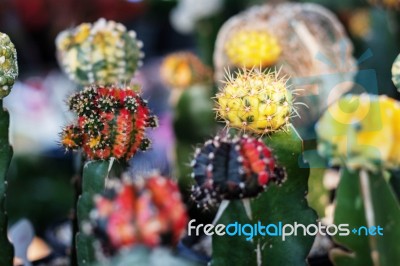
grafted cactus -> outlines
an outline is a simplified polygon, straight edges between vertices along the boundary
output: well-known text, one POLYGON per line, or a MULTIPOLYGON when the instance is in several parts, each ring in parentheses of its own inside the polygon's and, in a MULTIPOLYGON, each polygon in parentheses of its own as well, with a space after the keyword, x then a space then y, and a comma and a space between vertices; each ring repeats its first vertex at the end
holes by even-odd
POLYGON ((6 176, 13 152, 9 142, 9 115, 7 111, 3 109, 3 98, 9 94, 14 83, 18 75, 18 70, 16 52, 13 44, 5 33, 0 33, 0 265, 12 265, 14 254, 13 247, 9 241, 7 235, 7 228, 8 224, 6 208, 6 193, 7 183, 6 176))
POLYGON ((110 185, 102 195, 97 195, 95 199, 96 208, 91 213, 92 221, 94 232, 105 237, 102 242, 102 247, 113 253, 119 250, 140 245, 144 245, 151 248, 161 245, 176 245, 186 228, 188 218, 185 207, 182 202, 177 184, 173 181, 164 177, 155 174, 142 178, 136 178, 132 181, 130 176, 125 176, 122 182, 119 180, 109 180, 110 185))
POLYGON ((18 75, 17 55, 14 45, 6 34, 0 32, 0 100, 6 96, 10 93, 12 87, 18 75))
POLYGON ((274 157, 271 151, 262 141, 246 136, 239 138, 230 139, 229 137, 217 137, 206 142, 203 147, 196 150, 195 157, 192 162, 193 171, 192 175, 196 182, 192 189, 192 199, 196 201, 201 207, 216 206, 223 200, 242 199, 256 196, 267 188, 268 184, 272 181, 279 184, 283 182, 285 177, 284 169, 276 166, 274 157))
POLYGON ((293 111, 292 94, 287 88, 285 79, 277 77, 276 72, 269 72, 243 69, 242 71, 238 71, 235 76, 229 74, 226 78, 226 85, 216 94, 217 108, 217 115, 225 120, 227 127, 237 128, 245 132, 249 131, 260 134, 265 134, 279 130, 288 126, 290 117, 293 111))
POLYGON ((61 66, 70 79, 81 85, 88 85, 94 83, 104 85, 114 84, 120 82, 122 83, 130 81, 138 67, 142 64, 141 59, 144 55, 140 50, 143 45, 141 41, 137 40, 135 31, 127 31, 124 25, 111 21, 107 21, 102 18, 97 21, 93 24, 87 23, 83 23, 75 28, 64 31, 59 34, 56 40, 58 58, 61 66))
POLYGON ((399 102, 384 96, 380 96, 363 94, 361 95, 350 95, 341 99, 327 110, 317 124, 318 141, 318 149, 321 155, 327 158, 331 164, 341 167, 341 179, 337 191, 334 219, 335 224, 345 223, 350 225, 351 233, 347 236, 336 235, 333 239, 348 250, 343 250, 338 248, 331 251, 331 257, 334 263, 339 266, 346 265, 375 265, 388 266, 400 260, 400 247, 397 243, 400 236, 400 229, 394 225, 400 223, 400 207, 393 188, 387 181, 387 177, 393 177, 394 173, 389 170, 398 170, 400 165, 398 137, 400 133, 398 118, 400 114, 399 102), (360 227, 368 227, 369 233, 360 233, 360 227), (372 231, 377 230, 378 234, 372 231))
POLYGON ((90 159, 100 159, 104 160, 112 157, 119 159, 128 160, 139 150, 146 150, 150 145, 150 140, 145 137, 145 128, 158 126, 156 117, 151 115, 146 103, 137 92, 130 88, 105 87, 93 86, 88 87, 72 96, 69 100, 69 108, 77 114, 78 118, 76 124, 68 126, 64 129, 61 135, 61 143, 67 149, 75 149, 82 148, 86 156, 90 159))
POLYGON ((160 70, 160 74, 163 81, 167 86, 173 89, 177 88, 180 89, 186 89, 196 84, 201 84, 206 83, 211 81, 211 76, 212 72, 208 67, 204 65, 198 57, 192 53, 188 52, 177 52, 168 55, 163 61, 160 70))

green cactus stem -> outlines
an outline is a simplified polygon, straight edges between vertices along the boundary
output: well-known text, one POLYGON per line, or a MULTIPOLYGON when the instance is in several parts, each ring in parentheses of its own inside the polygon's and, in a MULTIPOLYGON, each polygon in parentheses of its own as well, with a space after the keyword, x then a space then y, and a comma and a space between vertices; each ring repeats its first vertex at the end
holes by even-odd
POLYGON ((88 229, 90 212, 94 207, 94 201, 93 199, 96 194, 100 194, 104 191, 106 179, 113 164, 113 159, 110 160, 92 161, 87 162, 83 168, 82 187, 82 193, 78 200, 77 211, 79 230, 76 236, 76 244, 78 265, 92 265, 95 261, 95 256, 94 237, 90 233, 90 226, 88 229))

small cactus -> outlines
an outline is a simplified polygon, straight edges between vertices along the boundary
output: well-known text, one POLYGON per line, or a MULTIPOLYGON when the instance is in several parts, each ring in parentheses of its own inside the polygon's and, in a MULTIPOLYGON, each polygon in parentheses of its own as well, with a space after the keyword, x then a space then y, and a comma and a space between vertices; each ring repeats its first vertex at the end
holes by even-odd
POLYGON ((101 159, 105 160, 113 157, 120 159, 128 160, 139 150, 145 150, 149 148, 150 144, 150 140, 145 137, 145 128, 149 127, 153 128, 157 126, 157 120, 155 116, 151 116, 145 100, 142 99, 135 91, 129 88, 105 87, 94 86, 87 87, 82 91, 75 94, 68 100, 69 108, 77 114, 78 118, 76 124, 65 127, 61 135, 61 144, 68 150, 72 150, 82 148, 84 152, 89 159, 101 159))
POLYGON ((7 96, 10 92, 13 85, 18 75, 17 54, 14 45, 6 34, 0 32, 0 100, 7 96))
POLYGON ((175 182, 158 175, 152 175, 143 179, 136 179, 135 183, 128 179, 124 179, 122 183, 118 180, 113 180, 110 182, 111 186, 103 195, 96 195, 95 202, 96 207, 91 214, 93 224, 96 231, 106 237, 107 241, 102 243, 104 247, 111 245, 111 250, 116 250, 141 244, 150 247, 154 247, 161 244, 176 244, 185 230, 187 222, 187 216, 185 207, 182 202, 178 187, 175 182))
POLYGON ((289 119, 293 111, 292 94, 287 88, 286 81, 284 78, 278 78, 276 72, 264 72, 252 69, 252 70, 243 69, 238 71, 235 78, 228 73, 226 84, 216 96, 217 108, 216 106, 217 115, 225 121, 227 126, 259 134, 264 134, 276 131, 283 128, 289 124, 289 119))
POLYGON ((177 88, 184 89, 198 83, 203 83, 211 81, 212 72, 208 67, 204 65, 198 57, 192 53, 188 52, 177 52, 171 54, 164 58, 160 70, 160 72, 162 79, 166 85, 172 88, 177 88))
POLYGON ((397 89, 400 91, 400 55, 398 55, 395 60, 392 66, 391 73, 392 71, 392 80, 397 89))
POLYGON ((198 148, 195 153, 195 157, 192 163, 193 171, 192 176, 195 180, 197 184, 192 187, 192 199, 197 202, 199 206, 207 208, 216 205, 222 200, 241 199, 249 197, 254 197, 263 191, 271 181, 278 183, 284 182, 285 174, 283 168, 277 167, 274 157, 270 149, 260 140, 246 136, 232 139, 225 137, 222 138, 218 136, 213 139, 206 142, 202 148, 198 148))
POLYGON ((102 18, 93 24, 87 23, 83 23, 75 28, 64 31, 59 34, 56 40, 56 44, 59 62, 61 66, 70 79, 82 85, 88 85, 93 83, 105 85, 129 81, 139 66, 142 64, 141 59, 144 55, 140 50, 143 45, 141 41, 137 40, 135 31, 127 31, 125 27, 121 24, 113 21, 107 21, 102 18))
POLYGON ((225 44, 225 52, 230 63, 238 67, 244 67, 248 68, 259 67, 267 67, 273 65, 277 62, 282 51, 277 39, 271 34, 265 31, 257 30, 240 30, 231 35, 225 44))
POLYGON ((397 141, 400 133, 399 122, 395 122, 400 116, 400 106, 398 102, 385 96, 379 96, 364 94, 360 95, 349 95, 340 99, 339 101, 335 103, 326 111, 317 124, 316 129, 319 140, 318 145, 318 150, 321 155, 327 158, 332 165, 344 165, 351 169, 366 169, 372 171, 376 171, 379 167, 392 168, 397 168, 400 164, 399 154, 400 146, 397 141))

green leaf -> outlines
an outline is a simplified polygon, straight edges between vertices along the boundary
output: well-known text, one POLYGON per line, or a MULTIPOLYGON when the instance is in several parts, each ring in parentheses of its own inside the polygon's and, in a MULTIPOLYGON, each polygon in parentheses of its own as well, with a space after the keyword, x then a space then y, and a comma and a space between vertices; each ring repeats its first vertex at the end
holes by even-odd
POLYGON ((100 194, 104 191, 106 178, 108 177, 109 170, 112 165, 112 161, 89 161, 84 165, 82 183, 82 194, 79 198, 78 203, 77 210, 79 229, 76 239, 76 244, 78 261, 78 265, 89 265, 95 261, 94 238, 91 236, 84 233, 84 226, 85 222, 88 222, 90 213, 94 206, 93 199, 96 194, 100 194))
MULTIPOLYGON (((302 160, 302 141, 293 127, 287 132, 279 132, 264 138, 265 143, 272 149, 279 165, 286 168, 287 180, 282 186, 270 185, 267 191, 263 193, 258 197, 250 200, 251 204, 251 220, 247 215, 241 201, 232 201, 226 209, 217 223, 227 224, 235 222, 255 224, 259 222, 263 225, 270 224, 292 224, 296 222, 306 225, 315 224, 317 217, 315 212, 309 207, 305 198, 308 190, 307 184, 309 175, 309 167, 302 160)), ((257 236, 251 241, 246 241, 244 237, 213 236, 213 265, 231 265, 233 260, 238 265, 257 265, 257 248, 260 253, 259 259, 263 265, 306 265, 306 259, 314 240, 314 236, 306 236, 300 235, 287 237, 284 242, 280 236, 257 236)))
POLYGON ((400 228, 395 225, 400 225, 400 213, 399 204, 393 191, 382 173, 374 174, 369 173, 366 180, 368 181, 370 197, 365 196, 366 194, 362 192, 361 187, 359 172, 351 172, 342 168, 341 179, 337 192, 337 203, 335 213, 334 222, 336 225, 343 223, 350 225, 350 230, 364 226, 368 227, 369 223, 383 228, 383 236, 367 236, 363 234, 359 236, 351 232, 349 236, 341 236, 337 235, 333 238, 337 243, 349 249, 349 253, 338 249, 332 250, 330 255, 335 265, 358 266, 365 266, 372 265, 387 266, 394 265, 400 261, 400 245, 397 244, 400 237, 400 228), (373 213, 374 220, 368 222, 366 218, 366 211, 368 200, 373 208, 369 208, 370 213, 373 213))
POLYGON ((9 115, 7 111, 3 109, 2 104, 2 100, 0 100, 0 265, 13 265, 14 250, 12 244, 8 240, 7 235, 8 219, 7 221, 6 203, 5 205, 6 197, 6 189, 7 185, 6 176, 13 152, 8 140, 9 120, 9 115))

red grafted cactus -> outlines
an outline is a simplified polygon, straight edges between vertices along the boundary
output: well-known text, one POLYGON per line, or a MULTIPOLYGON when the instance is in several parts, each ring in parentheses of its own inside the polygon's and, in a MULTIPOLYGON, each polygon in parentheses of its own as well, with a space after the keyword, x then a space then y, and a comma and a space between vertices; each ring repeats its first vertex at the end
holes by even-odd
POLYGON ((74 111, 78 117, 76 125, 67 126, 63 131, 61 135, 61 143, 67 149, 74 149, 83 148, 84 152, 89 159, 107 159, 111 157, 118 159, 128 160, 139 150, 146 150, 150 145, 150 140, 145 137, 145 129, 148 127, 157 127, 157 118, 151 115, 146 103, 135 90, 130 88, 102 87, 93 86, 85 88, 84 90, 73 95, 68 102, 70 110, 74 111))
POLYGON ((192 199, 197 202, 199 207, 207 208, 217 204, 222 200, 239 199, 256 196, 265 189, 271 181, 279 184, 283 182, 285 177, 285 173, 283 168, 277 166, 271 150, 260 140, 246 136, 232 139, 228 137, 216 137, 206 142, 202 148, 198 148, 195 153, 195 157, 191 164, 193 168, 192 176, 195 180, 197 184, 192 187, 192 199))
POLYGON ((107 237, 102 246, 111 244, 111 249, 116 250, 123 247, 128 247, 140 244, 152 247, 163 244, 176 244, 185 230, 188 220, 185 207, 181 200, 181 198, 177 184, 173 181, 157 175, 153 175, 137 182, 133 182, 124 180, 123 182, 117 181, 113 182, 113 186, 102 196, 95 197, 96 208, 92 213, 92 217, 95 231, 100 232, 107 237))

